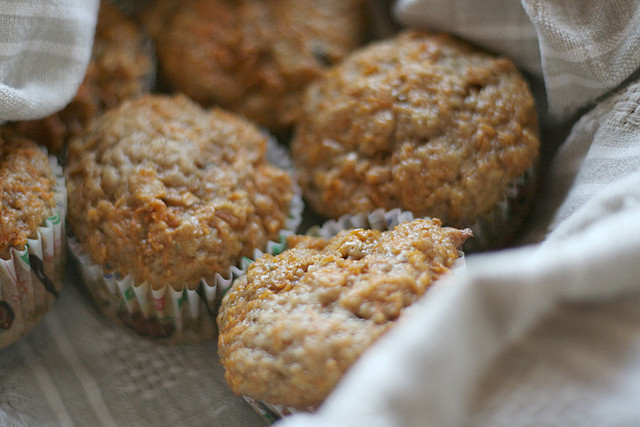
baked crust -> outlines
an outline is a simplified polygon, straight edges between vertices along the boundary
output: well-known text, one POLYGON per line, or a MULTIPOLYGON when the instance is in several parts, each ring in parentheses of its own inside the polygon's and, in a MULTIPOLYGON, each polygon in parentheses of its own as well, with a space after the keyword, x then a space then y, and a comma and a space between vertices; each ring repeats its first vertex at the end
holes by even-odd
POLYGON ((480 215, 488 215, 503 198, 514 182, 535 164, 539 147, 536 109, 527 84, 510 60, 491 56, 449 36, 410 31, 391 39, 373 44, 352 54, 309 88, 306 94, 303 110, 292 144, 292 157, 298 170, 299 181, 310 206, 327 217, 371 211, 377 208, 410 210, 417 216, 438 217, 446 226, 465 227, 473 225, 480 215))
POLYGON ((150 95, 123 104, 92 123, 82 137, 71 142, 66 170, 69 199, 68 223, 92 261, 106 270, 133 276, 135 283, 149 282, 154 289, 170 284, 177 289, 197 287, 201 278, 213 284, 216 272, 225 275, 230 267, 237 264, 243 256, 252 256, 255 248, 263 249, 269 239, 277 239, 279 230, 284 228, 294 190, 293 181, 286 172, 269 164, 266 158, 267 136, 243 118, 218 109, 206 111, 184 96, 167 97, 150 95))
POLYGON ((218 349, 228 383, 235 392, 272 403, 302 408, 320 403, 332 389, 349 366, 380 336, 390 328, 407 307, 413 303, 440 277, 448 272, 459 255, 458 249, 470 235, 471 231, 441 227, 438 220, 419 219, 396 226, 393 231, 357 229, 342 232, 330 240, 296 235, 287 241, 291 248, 276 256, 265 255, 251 264, 246 275, 238 278, 223 300, 218 318, 219 334, 218 349))
POLYGON ((47 156, 35 143, 23 137, 3 133, 0 137, 0 258, 8 259, 10 248, 24 249, 28 238, 35 238, 37 229, 49 215, 55 204, 54 195, 55 178, 47 156))
POLYGON ((323 1, 303 0, 164 0, 156 2, 145 16, 146 26, 156 42, 162 73, 172 87, 185 93, 205 106, 217 104, 243 115, 256 122, 273 130, 280 130, 293 124, 299 114, 302 92, 308 83, 315 79, 363 41, 365 25, 365 3, 361 0, 327 0, 323 1))

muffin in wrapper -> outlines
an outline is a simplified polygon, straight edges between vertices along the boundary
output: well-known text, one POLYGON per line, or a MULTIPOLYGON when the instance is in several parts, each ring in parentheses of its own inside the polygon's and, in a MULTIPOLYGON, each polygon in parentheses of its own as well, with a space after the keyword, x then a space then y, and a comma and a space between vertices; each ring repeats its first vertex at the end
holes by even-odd
MULTIPOLYGON (((134 270, 128 274, 121 274, 117 266, 107 263, 100 265, 95 262, 79 240, 75 238, 69 239, 69 249, 79 264, 83 283, 93 301, 100 311, 115 322, 140 335, 170 344, 185 344, 205 342, 214 338, 217 332, 215 316, 221 295, 231 284, 233 277, 243 274, 252 257, 259 257, 264 251, 275 254, 282 250, 287 236, 293 234, 300 222, 303 207, 299 189, 291 179, 291 198, 275 240, 266 240, 264 247, 256 248, 223 271, 208 270, 209 279, 203 278, 194 283, 186 279, 177 283, 164 280, 161 271, 154 274, 161 279, 153 284, 150 279, 136 282, 134 270)), ((154 115, 155 124, 145 123, 141 126, 150 126, 165 138, 175 132, 193 139, 192 131, 198 133, 202 123, 195 124, 190 120, 204 120, 203 110, 185 97, 150 96, 122 105, 118 110, 106 114, 102 124, 94 126, 99 139, 109 133, 108 129, 131 126, 130 118, 142 110, 154 115)), ((266 138, 259 131, 243 119, 232 114, 216 110, 215 114, 224 122, 223 135, 232 135, 236 126, 240 126, 241 138, 266 138)), ((267 147, 264 156, 265 162, 280 169, 279 174, 288 174, 286 164, 291 165, 285 151, 272 140, 267 140, 267 147)), ((169 205, 172 201, 169 189, 159 197, 152 196, 131 212, 133 216, 140 210, 151 209, 151 220, 158 211, 156 205, 169 205)), ((74 142, 70 151, 68 173, 73 176, 76 164, 73 150, 86 150, 83 146, 74 142)), ((141 258, 153 262, 166 256, 167 251, 162 250, 155 252, 154 258, 141 258)), ((196 162, 205 162, 200 167, 207 169, 218 161, 196 158, 196 162)), ((137 173, 133 168, 127 179, 135 175, 144 178, 148 177, 150 172, 137 173)), ((198 258, 191 258, 185 253, 183 263, 199 263, 198 258)), ((226 145, 219 149, 231 156, 237 156, 226 145)), ((158 134, 146 129, 136 131, 138 135, 158 134)), ((145 244, 131 240, 130 244, 145 250, 145 244)), ((217 186, 216 181, 211 180, 196 185, 217 186)), ((156 147, 167 147, 165 140, 155 141, 156 147)), ((148 224, 150 230, 147 239, 153 240, 153 224, 148 224)), ((176 261, 165 262, 168 268, 175 268, 176 261)), ((201 256, 215 258, 216 254, 205 253, 201 256)), ((121 202, 108 200, 116 208, 121 202)), ((74 209, 74 200, 70 200, 70 210, 74 209)), ((180 210, 180 218, 189 217, 180 210)), ((172 252, 173 256, 181 256, 182 252, 172 252)), ((89 216, 93 215, 92 208, 86 211, 89 216)), ((170 219, 163 218, 161 222, 170 223, 170 219)), ((70 228, 79 225, 70 221, 70 228)), ((225 253, 226 248, 218 247, 219 251, 225 253)), ((86 154, 93 156, 92 150, 88 149, 86 154)), ((189 149, 182 146, 176 152, 189 149)), ((148 189, 144 186, 139 186, 143 192, 148 189)), ((198 152, 197 157, 208 156, 198 152)), ((225 207, 234 203, 225 201, 225 207)), ((199 235, 194 231, 193 239, 199 235)), ((190 270, 193 265, 186 265, 190 270)))
POLYGON ((104 273, 100 267, 92 263, 90 257, 83 252, 78 240, 72 237, 67 240, 70 251, 80 268, 82 282, 94 303, 105 316, 142 336, 153 338, 168 344, 195 344, 213 339, 217 332, 215 317, 221 298, 231 285, 234 278, 243 275, 251 262, 266 253, 274 255, 280 253, 286 246, 285 240, 289 235, 293 234, 301 221, 303 207, 302 198, 298 195, 292 200, 290 212, 286 226, 280 233, 279 241, 268 241, 265 250, 255 249, 253 259, 245 257, 236 265, 231 267, 225 275, 216 273, 214 284, 201 280, 197 288, 176 290, 168 284, 158 290, 152 288, 148 283, 136 284, 131 276, 122 277, 116 273, 104 273))
MULTIPOLYGON (((331 220, 326 222, 321 226, 315 226, 311 228, 307 231, 306 235, 312 237, 319 237, 323 239, 329 239, 336 235, 344 230, 359 229, 371 229, 378 230, 382 231, 391 230, 395 227, 400 224, 404 224, 409 225, 408 222, 413 221, 414 217, 412 213, 407 211, 403 211, 399 209, 395 209, 390 211, 386 211, 382 209, 379 209, 374 211, 367 214, 363 213, 354 215, 345 215, 336 220, 331 220)), ((251 396, 244 396, 245 400, 268 422, 271 423, 276 421, 280 418, 284 416, 301 410, 306 411, 310 411, 314 410, 314 406, 300 406, 296 402, 297 407, 288 406, 284 404, 276 404, 262 400, 260 400, 259 396, 262 395, 264 396, 264 387, 262 383, 263 381, 263 376, 261 373, 260 378, 260 385, 256 386, 256 390, 262 390, 260 391, 254 391, 251 396)), ((246 349, 236 341, 236 338, 232 338, 234 333, 230 332, 235 329, 229 329, 228 326, 221 323, 219 350, 226 353, 225 347, 227 349, 233 349, 233 352, 237 354, 238 358, 241 354, 248 359, 253 360, 252 351, 257 351, 255 348, 251 347, 254 350, 249 350, 249 345, 245 341, 246 339, 251 340, 243 335, 242 341, 248 348, 246 349), (231 334, 228 336, 225 334, 231 334)), ((236 318, 237 314, 234 308, 228 308, 228 305, 225 307, 223 301, 223 305, 220 317, 221 316, 225 316, 224 320, 219 317, 217 322, 233 322, 232 318, 242 323, 237 323, 242 331, 246 328, 257 328, 257 325, 253 324, 254 319, 257 323, 256 316, 261 316, 264 314, 262 310, 263 310, 262 305, 260 305, 260 312, 263 314, 257 314, 252 311, 246 313, 247 318, 246 323, 239 319, 243 317, 240 314, 240 318, 236 318), (234 311, 225 313, 225 311, 229 309, 234 311)), ((253 307, 254 303, 257 303, 256 298, 261 301, 272 298, 267 288, 273 292, 279 294, 280 291, 274 289, 280 289, 280 285, 272 284, 264 288, 264 295, 262 290, 256 289, 249 287, 244 295, 245 300, 241 299, 234 302, 225 301, 227 304, 232 304, 235 308, 239 302, 243 301, 247 304, 253 307)), ((257 367, 253 367, 252 369, 241 367, 234 366, 238 359, 234 356, 234 361, 227 362, 232 364, 234 373, 230 375, 234 376, 238 375, 244 379, 239 379, 236 377, 232 382, 239 381, 241 382, 235 385, 241 384, 246 384, 240 387, 244 387, 248 384, 254 383, 249 377, 244 377, 243 371, 244 373, 246 369, 249 369, 245 372, 253 371, 258 372, 260 369, 257 367)), ((298 378, 294 379, 289 378, 283 385, 278 386, 279 390, 289 386, 289 381, 294 381, 296 385, 295 387, 300 387, 300 389, 296 388, 297 389, 291 393, 297 395, 304 392, 301 391, 309 385, 302 385, 297 381, 304 381, 298 378)), ((452 271, 453 270, 460 268, 464 265, 464 254, 459 249, 457 252, 457 257, 449 267, 452 271)), ((288 334, 292 334, 295 332, 288 331, 278 339, 274 339, 274 345, 278 346, 279 341, 286 349, 289 344, 287 344, 292 337, 287 338, 288 334)), ((295 266, 290 268, 294 270, 290 270, 277 272, 275 277, 280 277, 281 273, 287 277, 290 275, 296 275, 295 271, 297 268, 301 268, 305 271, 303 267, 295 266)), ((376 285, 374 293, 381 292, 385 292, 389 291, 391 294, 395 294, 396 291, 400 292, 400 288, 391 287, 384 291, 382 289, 385 287, 379 288, 376 285), (391 292, 390 289, 396 289, 391 292)), ((260 348, 267 341, 271 342, 271 338, 270 332, 264 332, 266 335, 258 339, 262 344, 255 344, 260 348)), ((282 356, 286 362, 287 366, 293 365, 297 364, 296 360, 290 359, 292 357, 290 353, 288 353, 288 356, 282 356)), ((280 320, 273 320, 272 323, 269 323, 269 328, 273 327, 272 326, 278 330, 281 330, 280 320)), ((460 235, 464 237, 462 241, 467 238, 471 234, 469 230, 460 230, 460 235)), ((385 321, 381 320, 379 313, 374 315, 369 319, 376 319, 375 322, 383 322, 380 324, 385 324, 385 321)), ((274 302, 273 307, 277 307, 273 310, 280 310, 279 308, 283 302, 278 298, 278 302, 274 302)), ((316 354, 311 350, 312 353, 308 356, 314 360, 320 356, 316 354)), ((368 327, 361 330, 358 334, 368 334, 369 328, 368 327), (363 331, 367 331, 366 333, 363 331)), ((273 366, 272 367, 269 361, 266 370, 275 369, 279 369, 274 366, 278 366, 277 364, 273 366)), ((300 372, 306 372, 305 364, 300 363, 300 372)), ((320 264, 325 265, 323 264, 329 262, 329 258, 322 258, 320 264)), ((362 319, 368 318, 368 314, 364 314, 359 312, 360 314, 356 315, 357 317, 364 316, 362 319)), ((312 307, 316 307, 312 301, 309 305, 308 310, 313 310, 312 307)), ((385 316, 392 316, 388 319, 393 319, 394 314, 388 314, 390 313, 385 311, 385 316)), ((336 344, 332 342, 327 342, 326 345, 327 347, 331 347, 336 344)), ((283 292, 288 292, 289 288, 286 284, 282 291, 283 292)), ((315 378, 315 374, 313 374, 308 381, 313 382, 314 385, 316 380, 312 380, 311 378, 315 378)), ((221 357, 223 357, 223 366, 227 367, 225 359, 221 352, 221 357)), ((296 397, 294 400, 300 402, 306 400, 305 398, 300 399, 296 397)), ((361 344, 356 344, 354 348, 359 348, 358 353, 361 349, 361 344)), ((314 261, 309 268, 308 272, 311 272, 311 266, 316 266, 314 261)), ((336 275, 336 278, 332 279, 332 283, 335 281, 340 282, 336 275)), ((298 296, 297 298, 296 294, 290 297, 297 301, 298 296)), ((283 376, 291 375, 293 371, 292 372, 286 371, 289 373, 287 374, 282 373, 283 376)), ((386 323, 385 327, 389 327, 393 322, 392 320, 390 323, 386 323)), ((354 292, 357 294, 362 291, 363 288, 359 288, 359 290, 354 292)), ((323 315, 329 316, 328 312, 323 311, 323 315)), ((297 326, 290 325, 291 329, 296 329, 297 326)), ((327 384, 320 386, 319 384, 318 387, 324 388, 327 384)), ((385 304, 390 301, 385 299, 386 297, 382 299, 387 302, 383 304, 385 304)), ((333 372, 331 375, 327 374, 327 378, 333 376, 333 372)), ((266 279, 268 283, 272 283, 270 279, 266 279)), ((336 335, 341 335, 341 332, 336 332, 336 335)), ((342 353, 336 353, 335 357, 339 358, 338 354, 342 353)), ((324 296, 320 296, 320 300, 323 300, 324 296)), ((263 350, 270 354, 270 350, 263 350)), ((339 322, 339 319, 334 319, 335 322, 339 322)), ((352 247, 347 243, 345 243, 350 248, 352 247)), ((330 310, 328 307, 323 310, 330 310)), ((317 326, 317 327, 321 329, 324 327, 317 326)), ((299 254, 295 256, 305 256, 299 254)), ((267 263, 269 263, 269 259, 266 259, 267 263)), ((417 226, 421 227, 424 225, 416 225, 417 226)), ((259 275, 263 273, 254 273, 259 275)), ((303 321, 300 320, 296 317, 301 323, 303 321)), ((410 227, 414 227, 413 223, 410 227)), ((303 247, 307 247, 305 243, 303 247)), ((234 295, 234 299, 238 298, 234 295)), ((331 302, 327 304, 331 306, 331 302)), ((408 305, 405 309, 409 309, 408 305)), ((322 279, 316 279, 319 280, 322 282, 322 279)), ((267 392, 268 395, 272 392, 267 392)), ((328 369, 335 369, 332 367, 328 369)), ((265 378, 269 376, 264 375, 265 378)), ((330 285, 329 288, 333 289, 330 285)), ((395 309, 390 311, 394 312, 395 309)), ((341 245, 340 248, 344 248, 341 245)), ((439 271, 438 269, 433 271, 439 271)), ((330 277, 334 277, 329 274, 330 277)), ((352 295, 348 298, 352 298, 352 295)), ((270 310, 265 308, 264 310, 270 310)), ((236 328, 233 325, 232 328, 236 328)), ((273 384, 271 381, 269 384, 273 384)), ((231 387, 235 389, 235 386, 231 387)), ((238 293, 237 289, 235 292, 238 293)), ((295 306, 298 302, 293 305, 295 306)), ((230 377, 226 378, 229 380, 230 377)), ((440 243, 443 245, 445 243, 440 243)), ((332 245, 331 247, 335 249, 332 245)), ((347 249, 350 251, 352 249, 347 249)), ((341 285, 336 285, 339 287, 341 285)), ((332 291, 327 291, 330 293, 332 291)), ((281 311, 276 311, 279 313, 281 311)), ((325 285, 320 286, 324 287, 325 285)), ((357 257, 354 259, 358 259, 357 257)), ((312 271, 316 271, 315 269, 312 271)), ((403 304, 407 302, 405 301, 403 304)), ((294 309, 298 310, 298 308, 294 309)), ((299 311, 295 312, 299 313, 299 311)), ((275 361, 272 363, 276 363, 275 361)))
POLYGON ((302 113, 291 144, 292 155, 306 202, 318 213, 330 219, 356 212, 369 212, 377 208, 401 208, 417 215, 439 218, 444 225, 459 228, 471 227, 476 232, 464 251, 498 249, 510 243, 525 216, 535 183, 532 172, 536 167, 539 149, 538 126, 535 103, 527 82, 510 60, 490 54, 451 36, 417 31, 405 31, 392 38, 375 42, 353 52, 306 89, 302 113))
POLYGON ((49 156, 49 163, 55 178, 54 195, 55 205, 48 216, 38 228, 33 239, 28 238, 26 248, 11 247, 8 252, 10 256, 0 259, 0 348, 8 346, 27 334, 42 321, 55 304, 62 289, 65 271, 65 237, 66 191, 62 169, 55 157, 49 156))

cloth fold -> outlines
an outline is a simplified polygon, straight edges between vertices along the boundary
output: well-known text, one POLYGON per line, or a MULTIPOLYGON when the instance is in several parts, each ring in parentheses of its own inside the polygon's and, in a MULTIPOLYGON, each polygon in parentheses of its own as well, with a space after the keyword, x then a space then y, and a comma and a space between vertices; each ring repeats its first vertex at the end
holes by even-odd
POLYGON ((640 67, 640 25, 640 4, 634 0, 614 0, 605 2, 594 0, 577 1, 573 0, 522 0, 523 6, 537 31, 541 50, 543 71, 551 112, 559 118, 567 118, 586 105, 592 104, 597 98, 616 88, 640 67))
POLYGON ((15 1, 5 0, 0 2, 0 101, 0 123, 10 120, 25 120, 41 118, 60 110, 73 98, 83 78, 90 57, 99 0, 25 0, 15 1))

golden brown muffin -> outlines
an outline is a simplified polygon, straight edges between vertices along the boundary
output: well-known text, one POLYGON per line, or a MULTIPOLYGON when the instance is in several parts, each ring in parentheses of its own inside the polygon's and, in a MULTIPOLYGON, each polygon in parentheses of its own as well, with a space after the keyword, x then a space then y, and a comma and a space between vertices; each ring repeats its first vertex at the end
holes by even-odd
POLYGON ((28 238, 35 238, 37 229, 50 214, 55 204, 54 193, 55 178, 46 154, 38 148, 37 144, 25 138, 11 135, 0 135, 0 258, 9 259, 9 248, 24 249, 28 238))
POLYGON ((155 66, 148 40, 137 26, 108 1, 101 1, 91 58, 83 81, 80 86, 76 95, 64 109, 43 119, 27 121, 14 122, 8 125, 16 131, 46 146, 51 153, 61 154, 69 140, 80 133, 91 119, 107 109, 115 107, 125 100, 135 98, 149 92, 154 78, 155 66))
POLYGON ((62 289, 65 268, 64 247, 65 243, 64 228, 64 210, 66 203, 62 190, 63 183, 59 182, 61 170, 34 141, 2 131, 0 135, 0 265, 0 345, 0 349, 10 345, 28 333, 41 322, 54 305, 62 289))
POLYGON ((288 242, 291 248, 276 256, 265 255, 254 262, 245 275, 237 279, 223 300, 218 318, 219 332, 218 349, 229 385, 237 393, 268 402, 300 408, 316 405, 324 399, 352 363, 375 341, 392 326, 405 309, 417 300, 440 277, 448 272, 459 255, 458 249, 470 235, 470 231, 442 227, 438 220, 420 219, 398 225, 391 231, 359 229, 344 231, 329 240, 304 236, 293 236, 288 242))
POLYGON ((284 228, 294 190, 293 182, 286 172, 269 164, 266 159, 267 137, 246 120, 218 109, 206 111, 184 96, 169 97, 148 95, 136 100, 126 102, 95 120, 84 133, 70 144, 66 170, 69 199, 68 223, 94 263, 108 271, 118 272, 122 276, 131 275, 137 284, 148 282, 154 290, 169 285, 176 289, 195 289, 202 278, 213 285, 215 273, 224 274, 244 256, 251 256, 256 248, 263 249, 268 239, 277 239, 279 230, 284 228))
POLYGON ((489 215, 536 162, 539 146, 536 109, 527 84, 510 60, 491 56, 449 36, 410 31, 391 39, 372 44, 354 53, 312 85, 306 93, 303 109, 292 144, 292 156, 299 173, 299 180, 309 205, 323 215, 331 217, 383 208, 400 208, 411 211, 418 216, 439 217, 445 225, 460 227, 473 226, 483 215, 489 215))
POLYGON ((145 22, 156 43, 161 71, 172 87, 181 91, 206 106, 217 104, 241 114, 254 121, 273 130, 280 130, 291 125, 298 117, 302 92, 306 85, 362 42, 365 26, 365 5, 363 0, 330 0, 326 1, 292 0, 159 0, 147 14, 145 22))

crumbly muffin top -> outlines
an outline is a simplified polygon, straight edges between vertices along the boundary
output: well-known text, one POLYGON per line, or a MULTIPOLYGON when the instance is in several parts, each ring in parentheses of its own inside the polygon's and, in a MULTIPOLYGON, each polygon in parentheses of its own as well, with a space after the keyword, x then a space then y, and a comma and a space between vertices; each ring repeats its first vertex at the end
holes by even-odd
POLYGON ((145 21, 157 44, 159 61, 163 72, 170 84, 204 105, 218 104, 242 114, 264 126, 276 130, 291 125, 298 116, 303 89, 311 81, 361 43, 365 26, 365 9, 363 0, 232 0, 161 0, 147 13, 145 21))
POLYGON ((76 95, 64 109, 43 119, 15 122, 9 125, 18 132, 48 147, 50 152, 58 154, 62 153, 69 139, 80 134, 91 119, 106 109, 112 108, 127 99, 135 98, 149 92, 155 70, 155 66, 148 41, 138 26, 108 1, 101 1, 91 57, 83 80, 76 95))
POLYGON ((28 238, 34 238, 37 230, 50 213, 55 204, 54 194, 55 178, 47 156, 36 144, 31 141, 21 137, 9 135, 0 135, 0 258, 8 259, 10 247, 14 247, 21 250, 25 247, 28 238))
POLYGON ((509 185, 535 163, 539 146, 536 109, 527 84, 510 60, 491 56, 451 37, 410 31, 394 38, 373 44, 352 54, 309 88, 292 145, 292 157, 299 171, 300 183, 309 204, 320 213, 331 217, 383 207, 389 209, 400 207, 418 215, 440 218, 444 224, 459 227, 472 225, 478 216, 486 214, 503 198, 509 185))
POLYGON ((184 96, 148 96, 125 103, 94 121, 83 135, 71 143, 66 171, 69 200, 68 222, 81 243, 96 264, 124 275, 132 275, 136 283, 149 282, 155 289, 168 284, 176 288, 197 287, 201 277, 213 284, 215 273, 224 274, 244 256, 251 256, 255 248, 263 249, 268 239, 277 239, 279 230, 284 228, 293 192, 293 182, 287 173, 269 164, 266 159, 267 137, 246 120, 218 109, 206 111, 184 96))
POLYGON ((346 370, 366 348, 388 329, 407 307, 418 299, 436 279, 449 271, 458 256, 458 249, 471 233, 468 229, 443 228, 438 220, 420 219, 398 225, 391 231, 357 229, 342 232, 330 240, 296 235, 288 241, 291 248, 276 256, 265 255, 252 263, 246 274, 236 281, 223 300, 218 318, 219 330, 219 352, 228 383, 235 392, 270 402, 296 407, 315 405, 323 400, 346 370))

